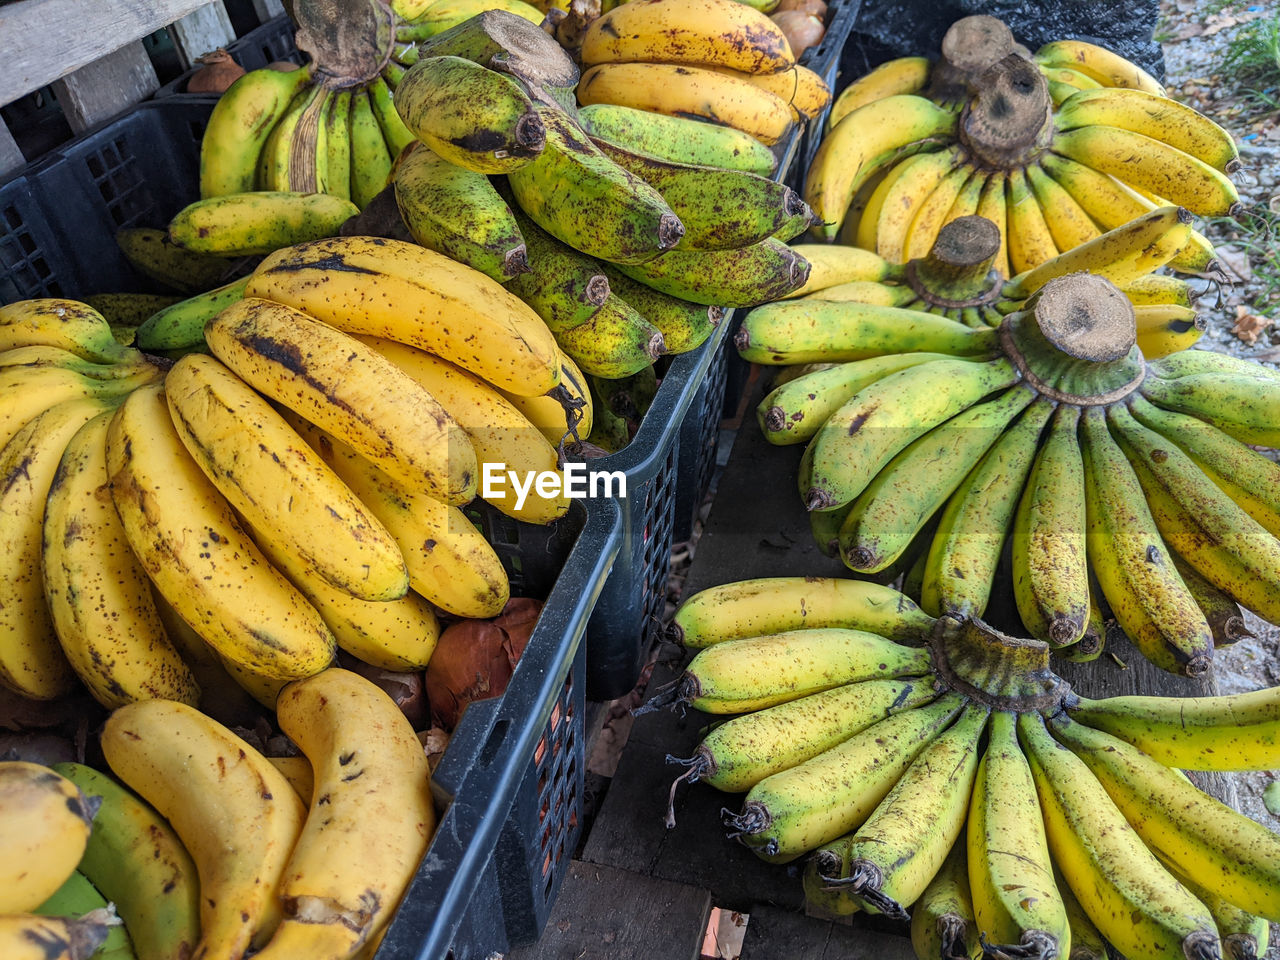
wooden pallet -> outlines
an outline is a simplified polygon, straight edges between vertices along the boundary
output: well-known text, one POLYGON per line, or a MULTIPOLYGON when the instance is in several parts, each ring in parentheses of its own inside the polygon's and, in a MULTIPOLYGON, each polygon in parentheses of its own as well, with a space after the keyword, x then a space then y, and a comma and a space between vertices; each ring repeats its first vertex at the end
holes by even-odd
MULTIPOLYGON (((697 960, 712 906, 749 914, 740 960, 914 960, 904 926, 863 915, 835 921, 806 914, 800 877, 804 864, 769 865, 724 835, 721 808, 739 809, 742 799, 702 784, 680 785, 675 792, 675 827, 669 830, 664 825, 670 787, 680 770, 665 758, 692 756, 707 718, 693 710, 684 716, 663 710, 637 718, 579 860, 574 862, 538 944, 509 952, 507 960, 697 960)), ((801 447, 771 448, 753 422, 753 409, 764 389, 757 381, 742 431, 738 433, 687 578, 685 597, 712 585, 749 578, 792 575, 845 576, 844 565, 817 552, 795 488, 801 447)), ((1214 681, 1177 678, 1153 667, 1122 637, 1109 642, 1125 667, 1106 655, 1091 664, 1057 663, 1057 670, 1086 696, 1110 696, 1137 692, 1186 696, 1216 694, 1214 681)), ((1234 784, 1227 775, 1196 775, 1201 786, 1237 807, 1234 784)), ((684 660, 673 646, 654 672, 650 689, 679 675, 684 660)))

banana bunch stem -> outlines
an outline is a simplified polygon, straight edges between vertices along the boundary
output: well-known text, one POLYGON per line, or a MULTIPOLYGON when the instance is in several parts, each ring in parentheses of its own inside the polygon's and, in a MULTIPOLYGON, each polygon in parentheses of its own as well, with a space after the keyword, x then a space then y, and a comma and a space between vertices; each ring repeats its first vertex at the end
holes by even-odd
POLYGON ((1030 710, 1049 709, 1059 703, 1070 687, 1050 670, 1050 647, 1045 642, 1008 636, 975 617, 963 620, 944 617, 936 622, 930 644, 935 672, 951 688, 996 709, 1030 710))

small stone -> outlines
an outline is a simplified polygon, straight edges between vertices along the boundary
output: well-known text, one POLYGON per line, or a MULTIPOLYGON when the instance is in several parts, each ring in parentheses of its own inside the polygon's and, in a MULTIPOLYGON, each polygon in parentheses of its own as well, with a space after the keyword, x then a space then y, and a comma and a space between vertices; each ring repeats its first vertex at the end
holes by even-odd
POLYGON ((1264 805, 1268 811, 1274 816, 1280 817, 1280 781, 1272 781, 1264 790, 1262 796, 1264 805))

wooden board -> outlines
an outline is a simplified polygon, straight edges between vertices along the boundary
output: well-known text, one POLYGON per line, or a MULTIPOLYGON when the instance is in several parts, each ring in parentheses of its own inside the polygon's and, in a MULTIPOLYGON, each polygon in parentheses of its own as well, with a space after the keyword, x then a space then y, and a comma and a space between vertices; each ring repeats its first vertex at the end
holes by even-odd
POLYGON ((79 134, 116 115, 154 93, 160 84, 142 42, 138 41, 124 46, 54 82, 53 90, 73 133, 79 134))

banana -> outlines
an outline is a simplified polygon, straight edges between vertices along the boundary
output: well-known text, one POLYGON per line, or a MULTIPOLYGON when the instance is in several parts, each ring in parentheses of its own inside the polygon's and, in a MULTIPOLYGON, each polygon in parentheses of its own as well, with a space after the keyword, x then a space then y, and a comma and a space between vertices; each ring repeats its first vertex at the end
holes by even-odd
POLYGON ((997 712, 991 716, 988 745, 978 767, 971 801, 966 837, 968 879, 976 925, 983 943, 983 956, 1015 956, 1045 959, 1068 956, 1070 943, 1069 922, 1063 900, 1057 890, 1034 774, 1018 743, 1015 713, 997 712))
POLYGON ((1206 320, 1198 315, 1194 308, 1173 304, 1137 304, 1134 309, 1137 326, 1136 343, 1145 358, 1154 359, 1191 348, 1202 336, 1207 326, 1206 320))
POLYGON ((909 598, 891 588, 856 580, 809 577, 784 577, 747 580, 704 589, 684 600, 676 611, 667 629, 667 639, 690 648, 701 648, 729 640, 772 634, 809 627, 838 627, 858 629, 906 643, 918 643, 932 633, 933 619, 923 614, 909 598))
POLYGON ((802 884, 805 897, 805 909, 807 915, 846 917, 861 911, 861 905, 842 887, 827 885, 827 875, 838 875, 848 864, 842 853, 851 835, 845 835, 817 848, 807 862, 804 871, 802 884))
POLYGON ((1005 279, 1012 277, 1013 273, 1009 258, 1007 219, 1008 207, 1005 199, 1007 175, 1004 171, 994 171, 988 178, 983 187, 975 214, 995 224, 1000 235, 1000 246, 991 267, 1005 279))
POLYGON ((351 200, 352 146, 350 127, 353 95, 350 90, 336 90, 329 93, 320 121, 324 128, 326 153, 323 177, 317 176, 317 187, 321 192, 343 199, 351 200))
POLYGON ((535 24, 542 23, 543 13, 534 6, 521 0, 437 0, 409 23, 402 23, 397 27, 396 36, 399 40, 412 42, 430 38, 451 29, 488 10, 498 10, 518 16, 535 24))
POLYGON ((677 4, 640 0, 617 7, 592 22, 584 34, 580 53, 583 64, 653 61, 675 64, 713 64, 749 73, 772 74, 792 68, 796 62, 785 34, 768 16, 744 3, 729 5, 710 0, 690 0, 677 4))
POLYGON ((1123 740, 1061 715, 1049 720, 1053 735, 1083 761, 1144 843, 1219 896, 1237 904, 1246 905, 1253 913, 1274 921, 1280 914, 1280 836, 1200 790, 1179 772, 1169 768, 1123 740))
POLYGON ((311 678, 289 684, 278 699, 277 715, 282 731, 297 743, 310 762, 315 777, 311 810, 284 869, 278 892, 286 914, 269 943, 257 955, 267 960, 292 960, 302 955, 317 960, 346 958, 386 926, 425 852, 436 824, 426 756, 412 727, 392 699, 375 684, 349 671, 333 668, 311 678))
MULTIPOLYGON (((973 169, 942 221, 944 225, 962 217, 977 215, 980 202, 987 189, 987 185, 991 175, 985 170, 973 169)), ((929 252, 926 248, 921 255, 923 256, 929 252)))
POLYGON ((1191 291, 1189 284, 1183 279, 1165 275, 1153 274, 1135 279, 1123 288, 1124 293, 1135 307, 1156 304, 1175 305, 1187 308, 1193 307, 1197 295, 1191 291))
MULTIPOLYGON (((479 483, 479 466, 471 439, 436 397, 374 348, 300 311, 271 301, 248 298, 219 313, 206 325, 206 338, 214 355, 254 389, 346 441, 397 479, 449 504, 460 505, 473 499, 479 483)), ((387 599, 403 593, 403 582, 394 577, 383 582, 380 572, 392 573, 384 561, 369 567, 372 555, 359 562, 371 578, 367 587, 383 595, 368 595, 363 599, 387 599)), ((349 535, 368 541, 364 549, 383 550, 377 523, 352 525, 349 535)), ((352 582, 332 581, 359 596, 352 582)), ((319 498, 327 511, 337 507, 337 501, 319 498)), ((344 526, 358 514, 352 513, 339 523, 344 526)), ((267 521, 254 517, 259 526, 267 521)))
MULTIPOLYGON (((109 902, 80 871, 76 870, 71 874, 60 888, 33 912, 41 916, 59 918, 83 917, 93 911, 107 912, 109 902)), ((117 920, 116 924, 107 927, 107 934, 101 945, 92 955, 100 960, 137 960, 124 925, 117 920)))
POLYGON ((194 202, 181 210, 168 224, 171 241, 188 250, 221 256, 237 256, 270 253, 283 247, 336 235, 343 222, 359 213, 358 208, 346 198, 321 193, 263 191, 220 196, 194 202))
POLYGON ((1014 595, 1021 620, 1032 636, 1058 648, 1078 642, 1085 629, 1090 607, 1086 558, 1086 514, 1084 464, 1077 437, 1080 409, 1064 405, 1058 409, 1033 467, 1015 516, 1011 540, 1014 595))
POLYGON ((941 507, 1014 418, 1037 397, 1034 391, 1025 386, 1016 386, 988 402, 976 404, 909 443, 880 470, 857 497, 839 532, 840 554, 846 565, 859 573, 878 573, 902 556, 931 516, 941 507))
POLYGON ((362 210, 387 184, 391 169, 392 158, 370 101, 369 94, 364 90, 356 90, 352 97, 349 122, 350 154, 350 199, 362 210))
POLYGON ((976 363, 958 359, 933 362, 901 370, 869 385, 840 407, 815 434, 808 449, 808 463, 801 466, 799 481, 801 497, 807 509, 831 509, 854 500, 897 453, 918 437, 993 392, 1012 385, 1018 378, 1007 359, 976 363))
POLYGON ((750 134, 732 127, 681 116, 668 116, 632 107, 606 103, 596 103, 581 107, 578 112, 579 121, 596 141, 606 141, 624 148, 669 161, 736 170, 768 176, 774 172, 778 160, 766 146, 750 134))
POLYGON ((899 307, 917 306, 919 302, 916 292, 908 285, 894 285, 865 281, 852 281, 821 290, 801 298, 808 300, 840 301, 865 303, 869 305, 899 307))
POLYGON ((833 101, 825 122, 826 129, 830 130, 848 113, 866 104, 894 95, 915 94, 923 90, 928 83, 932 70, 932 63, 927 57, 911 56, 886 61, 849 83, 833 101))
POLYGON ((1214 923, 1206 908, 1161 865, 1092 772, 1091 767, 1052 739, 1040 714, 1028 713, 1019 718, 1019 736, 1028 756, 1041 803, 1050 849, 1081 906, 1100 932, 1118 950, 1129 956, 1180 956, 1206 958, 1219 956, 1219 943, 1214 923))
POLYGON ((961 838, 956 841, 946 859, 915 904, 911 914, 910 937, 917 957, 923 960, 978 960, 983 953, 975 920, 969 885, 967 861, 965 855, 965 840, 961 838))
POLYGON ((564 400, 554 396, 522 397, 498 389, 499 393, 512 403, 551 443, 557 447, 577 430, 582 437, 590 434, 593 422, 593 409, 586 377, 570 357, 560 353, 561 373, 561 385, 564 389, 564 400))
POLYGON ((430 498, 417 487, 400 483, 338 439, 289 412, 284 415, 297 432, 312 446, 380 521, 398 542, 408 568, 410 587, 443 611, 462 617, 479 618, 497 616, 510 596, 508 578, 494 550, 460 509, 430 498))
POLYGON ((762 636, 729 640, 704 648, 690 662, 672 693, 679 701, 702 711, 716 714, 745 713, 769 707, 838 686, 867 680, 922 676, 930 671, 930 656, 926 649, 908 647, 868 632, 856 629, 811 627, 762 636))
POLYGON ((1024 168, 1015 168, 1008 171, 1006 183, 1007 229, 1010 265, 1015 275, 1019 275, 1049 261, 1054 261, 1060 252, 1054 240, 1042 210, 1031 188, 1024 168))
POLYGON ((309 760, 303 755, 282 757, 267 757, 268 761, 280 771, 287 779, 301 800, 309 807, 314 794, 314 774, 309 760))
POLYGON ((1247 629, 1242 608, 1231 596, 1206 579, 1184 560, 1174 555, 1174 564, 1204 614, 1212 632, 1215 649, 1255 635, 1247 629))
POLYGON ((1280 380, 1280 369, 1265 363, 1207 350, 1190 350, 1153 361, 1148 365, 1156 375, 1164 379, 1176 379, 1194 374, 1211 373, 1240 374, 1244 376, 1274 380, 1280 380))
POLYGON ((1239 154, 1231 135, 1203 114, 1175 100, 1139 89, 1108 88, 1078 91, 1054 110, 1053 122, 1056 132, 1094 125, 1117 128, 1156 139, 1187 154, 1224 173, 1232 173, 1240 167, 1239 154))
POLYGON ((1200 216, 1234 216, 1238 209, 1239 195, 1233 183, 1222 173, 1200 160, 1158 139, 1112 126, 1090 125, 1056 133, 1052 150, 1136 187, 1155 194, 1200 216))
POLYGON ((168 294, 107 292, 85 295, 83 302, 103 315, 117 335, 121 343, 132 344, 125 336, 154 312, 181 300, 180 296, 168 294))
POLYGON ((1211 666, 1212 640, 1208 624, 1173 566, 1135 471, 1108 431, 1103 408, 1088 408, 1083 412, 1080 434, 1085 467, 1088 560, 1106 599, 1122 628, 1147 659, 1164 669, 1198 677, 1211 666))
POLYGON ((163 392, 158 385, 138 389, 120 406, 108 429, 107 460, 113 499, 130 545, 161 594, 210 645, 231 661, 249 663, 284 679, 308 675, 325 667, 333 657, 333 638, 319 616, 266 560, 238 524, 230 507, 187 452, 173 424, 163 392))
POLYGON ((79 399, 108 401, 120 399, 133 389, 159 379, 161 372, 159 368, 148 363, 117 370, 131 370, 123 376, 107 378, 70 366, 15 366, 0 370, 0 446, 8 442, 28 423, 40 414, 58 404, 79 399))
POLYGON ((78 786, 84 795, 100 803, 79 869, 117 909, 125 925, 138 960, 179 960, 190 956, 199 938, 199 882, 194 863, 172 828, 155 811, 106 774, 79 763, 58 763, 52 768, 78 786))
POLYGON ((263 260, 250 282, 245 295, 283 303, 346 332, 379 336, 413 345, 454 362, 503 389, 524 396, 536 396, 556 387, 560 376, 554 339, 542 319, 514 296, 481 273, 413 243, 366 237, 352 237, 313 242, 278 252, 263 260))
POLYGON ((1039 64, 1041 72, 1049 82, 1051 92, 1054 98, 1055 107, 1063 100, 1077 90, 1092 89, 1098 89, 1104 86, 1092 77, 1071 67, 1039 64), (1060 89, 1068 87, 1072 89, 1060 89))
POLYGON ((803 286, 788 293, 784 299, 792 299, 807 296, 819 291, 842 284, 855 281, 876 282, 901 279, 902 275, 901 267, 889 263, 871 251, 856 247, 824 243, 820 244, 793 244, 791 248, 810 264, 809 276, 803 286))
POLYGON ((74 783, 42 764, 13 760, 0 762, 0 808, 6 813, 0 824, 0 849, 3 853, 0 870, 0 914, 15 914, 33 911, 53 895, 74 871, 86 847, 98 805, 87 798, 74 783))
POLYGON ((1149 212, 1151 207, 1109 175, 1095 170, 1090 166, 1050 151, 1043 152, 1038 159, 1040 167, 1071 196, 1093 221, 1105 230, 1112 230, 1149 212))
POLYGON ((315 182, 315 148, 317 128, 314 122, 326 93, 324 84, 301 85, 271 130, 259 153, 255 181, 257 190, 282 191, 313 191, 318 188, 315 182))
POLYGON ((546 129, 547 144, 540 157, 508 175, 508 184, 519 206, 533 221, 556 238, 574 248, 616 263, 642 263, 675 246, 684 234, 683 224, 658 192, 641 179, 613 162, 567 115, 547 108, 538 108, 546 129), (573 189, 565 189, 565 184, 574 184, 573 189))
POLYGON ((1150 376, 1140 388, 1142 395, 1160 407, 1200 417, 1215 425, 1232 437, 1245 443, 1273 447, 1280 445, 1280 383, 1272 379, 1239 374, 1208 372, 1188 375, 1169 380, 1150 376))
POLYGON ((118 404, 119 400, 82 397, 54 404, 18 430, 0 452, 0 475, 6 479, 0 494, 0 543, 6 563, 0 595, 0 682, 31 699, 51 699, 70 690, 75 676, 57 640, 52 615, 45 597, 41 565, 45 504, 65 447, 83 424, 118 404))
POLYGON ((885 165, 896 159, 901 148, 935 138, 952 138, 956 132, 957 118, 954 112, 938 107, 923 97, 905 94, 885 97, 852 110, 829 130, 814 156, 806 177, 804 198, 822 223, 821 234, 829 243, 838 234, 844 217, 861 183, 885 165))
POLYGON ((1063 901, 1069 922, 1071 950, 1069 960, 1108 960, 1109 954, 1105 941, 1061 875, 1055 870, 1055 880, 1058 891, 1063 901))
POLYGON ((922 706, 936 697, 930 682, 912 679, 878 679, 846 684, 739 716, 713 728, 702 740, 691 759, 683 762, 690 768, 679 778, 691 782, 701 781, 725 792, 745 792, 764 778, 808 760, 891 715, 922 706))
POLYGON ((1230 960, 1257 960, 1266 953, 1269 942, 1270 926, 1267 920, 1238 907, 1197 883, 1180 870, 1166 857, 1158 855, 1161 861, 1170 871, 1209 911, 1217 927, 1226 957, 1230 960))
MULTIPOLYGON (((952 212, 971 180, 980 181, 985 179, 985 175, 977 172, 966 162, 948 172, 922 202, 912 218, 906 233, 903 254, 905 260, 921 259, 927 256, 932 249, 942 227, 950 221, 952 212)), ((976 190, 973 199, 976 204, 976 190)))
POLYGON ((514 214, 486 176, 444 160, 425 144, 419 144, 400 158, 393 177, 397 205, 405 224, 415 241, 480 271, 501 283, 529 270, 525 242, 514 214))
MULTIPOLYGON (((546 232, 526 215, 512 199, 510 208, 526 246, 528 270, 506 281, 506 288, 535 311, 554 334, 589 321, 609 296, 610 284, 602 262, 563 243, 546 232)), ((502 197, 510 198, 509 191, 499 190, 502 197)))
POLYGON ((41 344, 10 348, 0 352, 0 370, 8 370, 12 368, 60 368, 73 371, 100 381, 107 381, 130 376, 146 369, 147 362, 140 357, 138 362, 128 361, 120 363, 102 364, 86 360, 61 347, 41 344))
POLYGON ((1280 537, 1280 466, 1274 461, 1198 418, 1158 408, 1139 396, 1129 398, 1129 410, 1139 422, 1158 433, 1166 440, 1179 446, 1211 480, 1273 536, 1280 537))
POLYGON ((1003 434, 965 478, 945 506, 928 550, 921 585, 921 607, 934 616, 955 613, 965 616, 981 616, 986 609, 1006 535, 1036 456, 1038 440, 1054 409, 1052 402, 1042 398, 1035 400, 1003 434))
POLYGON ((1142 482, 1153 516, 1172 549, 1177 551, 1192 568, 1232 598, 1265 617, 1280 616, 1280 607, 1275 596, 1280 543, 1201 473, 1192 460, 1163 438, 1134 421, 1127 411, 1116 410, 1111 420, 1114 427, 1142 482))
POLYGON ((312 81, 310 68, 285 72, 267 69, 252 70, 237 79, 219 98, 208 119, 201 144, 200 163, 200 197, 207 198, 254 190, 259 157, 268 138, 298 92, 312 81))
POLYGON ((661 160, 617 146, 604 139, 591 142, 609 159, 656 189, 684 225, 684 233, 677 247, 686 250, 729 250, 757 243, 788 228, 793 236, 809 226, 811 213, 799 195, 783 184, 759 175, 661 160))
MULTIPOLYGON (((525 417, 490 386, 475 376, 426 352, 392 341, 371 337, 357 337, 361 342, 371 347, 437 398, 471 440, 482 475, 490 463, 522 476, 557 470, 557 451, 525 417)), ((547 496, 530 489, 527 499, 507 490, 485 494, 486 484, 481 480, 480 495, 505 514, 530 523, 549 523, 567 513, 570 503, 565 493, 547 496)))
POLYGON ((543 117, 517 80, 459 56, 440 56, 421 59, 410 68, 396 88, 394 104, 407 129, 443 159, 481 174, 511 173, 541 154, 547 137, 543 117))
POLYGON ((140 348, 148 350, 162 350, 185 349, 202 346, 204 342, 203 328, 206 321, 227 306, 243 298, 250 277, 245 277, 179 302, 154 313, 138 327, 136 342, 140 348))
POLYGON ((416 135, 408 129, 393 103, 391 89, 383 79, 379 77, 369 82, 366 88, 369 97, 371 109, 380 128, 389 153, 390 160, 394 161, 402 152, 404 148, 417 140, 416 135))
POLYGON ((915 216, 935 189, 943 184, 962 161, 962 149, 958 146, 952 146, 936 152, 919 154, 902 162, 901 168, 883 182, 882 187, 888 184, 882 198, 873 198, 863 219, 867 220, 872 211, 878 207, 880 211, 875 224, 875 252, 890 263, 905 263, 909 258, 906 252, 908 235, 915 216))
POLYGON ((702 345, 725 316, 725 310, 721 306, 697 304, 656 290, 623 274, 613 265, 601 262, 600 268, 608 280, 611 289, 647 321, 657 328, 662 337, 664 354, 678 354, 688 352, 702 345))
POLYGON ((955 321, 914 310, 838 301, 805 300, 764 304, 746 314, 734 342, 741 357, 749 362, 774 365, 819 362, 849 362, 883 355, 920 352, 946 354, 956 358, 990 356, 998 351, 998 336, 994 330, 975 330, 955 321))
POLYGON ((1105 87, 1114 87, 1138 89, 1161 97, 1166 92, 1158 81, 1135 64, 1106 48, 1080 40, 1062 40, 1044 44, 1036 50, 1033 58, 1035 62, 1043 67, 1067 67, 1083 73, 1105 87))
POLYGON ((165 817, 189 852, 200 876, 201 935, 192 955, 209 960, 239 958, 250 945, 261 946, 280 920, 277 890, 290 853, 303 827, 306 811, 286 779, 259 752, 228 729, 190 707, 173 701, 147 700, 120 707, 107 720, 101 736, 101 748, 113 772, 165 817))
POLYGON ((665 350, 665 343, 660 331, 618 295, 611 293, 588 322, 556 333, 557 344, 562 352, 573 359, 583 372, 591 376, 614 379, 627 377, 649 367, 665 350))
POLYGON ((979 760, 979 744, 990 713, 985 705, 969 704, 952 725, 928 744, 849 841, 845 853, 850 865, 830 882, 846 887, 868 912, 909 920, 906 908, 916 902, 934 877, 962 831, 979 760))
POLYGON ((862 825, 914 760, 965 705, 965 697, 949 692, 930 704, 886 718, 840 744, 799 765, 761 780, 747 794, 740 814, 725 817, 725 823, 741 841, 759 855, 773 862, 787 862, 862 825))
POLYGON ((100 955, 98 951, 105 941, 111 928, 120 922, 110 908, 90 912, 78 918, 41 916, 29 914, 20 914, 0 917, 0 950, 7 960, 87 960, 100 955))
POLYGON ((793 122, 816 118, 831 101, 831 90, 823 78, 808 67, 798 64, 790 69, 772 73, 754 73, 744 72, 725 67, 711 67, 717 72, 740 79, 773 93, 789 106, 793 122))
POLYGON ((19 346, 40 345, 60 347, 85 360, 102 364, 110 364, 139 359, 138 352, 116 340, 106 319, 96 310, 82 302, 58 298, 41 298, 17 301, 0 307, 0 350, 6 351, 19 346))
POLYGON ((766 438, 771 444, 782 445, 806 442, 836 410, 863 388, 892 373, 923 363, 946 358, 945 354, 924 352, 893 354, 830 365, 787 381, 774 389, 762 399, 757 408, 757 419, 766 438))
POLYGON ((201 693, 191 672, 168 640, 153 602, 149 579, 127 545, 123 528, 110 496, 106 463, 106 431, 113 412, 107 409, 86 422, 68 442, 52 480, 44 510, 41 565, 45 597, 59 645, 75 673, 99 702, 110 709, 132 700, 156 697, 196 704, 201 693))
POLYGON ((1087 213, 1075 200, 1070 193, 1061 186, 1036 162, 1026 168, 1027 179, 1043 214, 1055 246, 1060 251, 1070 250, 1099 236, 1100 232, 1087 213))
POLYGON ((188 452, 219 491, 251 524, 279 541, 333 585, 364 601, 390 600, 404 595, 409 583, 400 550, 386 530, 330 469, 304 444, 266 399, 215 358, 191 354, 178 361, 165 377, 165 395, 175 428, 188 452))
POLYGON ((1002 293, 1006 299, 1019 300, 1029 296, 1052 279, 1084 270, 1103 277, 1122 289, 1139 277, 1144 276, 1168 261, 1183 244, 1189 231, 1190 215, 1183 208, 1167 206, 1157 209, 1029 269, 1024 269, 1004 286, 1002 293))
POLYGON ((779 299, 804 284, 809 272, 809 264, 790 247, 776 237, 768 237, 760 242, 736 249, 713 251, 674 249, 644 263, 635 264, 615 262, 617 269, 636 280, 667 294, 698 304, 731 307, 747 307, 779 299))

